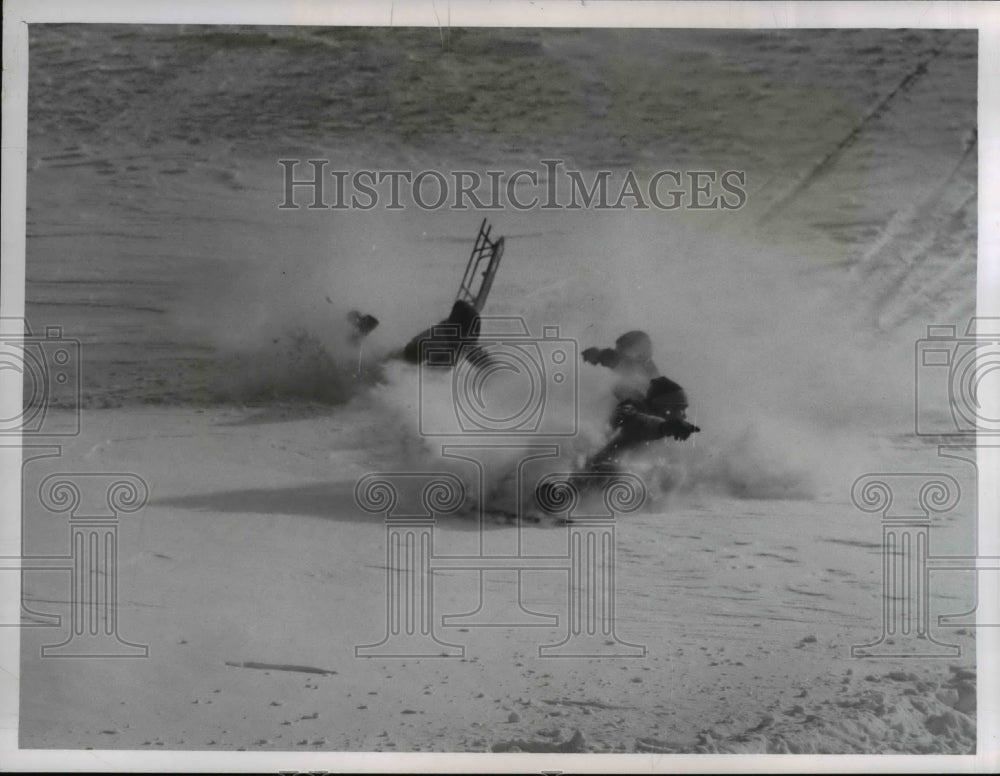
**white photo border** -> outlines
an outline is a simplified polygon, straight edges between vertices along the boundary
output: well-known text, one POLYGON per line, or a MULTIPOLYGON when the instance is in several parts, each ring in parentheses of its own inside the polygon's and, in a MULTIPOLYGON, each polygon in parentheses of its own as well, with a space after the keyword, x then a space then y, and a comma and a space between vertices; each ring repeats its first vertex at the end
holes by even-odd
MULTIPOLYGON (((23 317, 25 287, 28 24, 51 23, 424 26, 764 28, 962 28, 979 30, 979 150, 978 315, 1000 317, 1000 51, 1000 4, 985 2, 754 2, 616 2, 612 1, 554 2, 446 0, 419 2, 353 0, 349 2, 258 0, 177 0, 137 3, 132 0, 6 0, 3 19, 2 262, 0 273, 0 310, 5 318, 23 317)), ((0 629, 0 761, 4 770, 39 771, 191 771, 222 772, 298 770, 368 772, 673 772, 995 772, 1000 769, 1000 628, 980 628, 977 636, 979 714, 977 754, 968 756, 852 755, 658 755, 350 753, 69 750, 24 750, 18 748, 20 630, 16 628, 0 629)), ((0 449, 0 556, 17 555, 20 547, 20 450, 15 446, 0 449)), ((1000 471, 997 450, 981 450, 979 470, 980 553, 1000 557, 1000 527, 984 517, 1000 515, 1000 484, 986 473, 1000 471)), ((17 416, 21 400, 21 380, 0 373, 0 417, 17 416)), ((980 575, 980 614, 1000 611, 998 573, 980 575)), ((20 574, 7 574, 0 582, 0 609, 19 612, 20 574)), ((1000 418, 1000 397, 992 396, 984 415, 1000 418)))

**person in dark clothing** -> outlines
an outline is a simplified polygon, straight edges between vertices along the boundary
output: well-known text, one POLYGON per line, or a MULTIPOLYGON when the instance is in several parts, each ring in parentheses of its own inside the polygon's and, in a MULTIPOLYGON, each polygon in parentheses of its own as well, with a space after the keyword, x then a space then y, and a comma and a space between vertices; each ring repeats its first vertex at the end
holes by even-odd
POLYGON ((432 366, 454 366, 462 356, 475 363, 485 358, 485 353, 478 344, 480 334, 481 322, 479 314, 473 306, 466 301, 458 300, 454 304, 447 319, 415 336, 404 348, 402 354, 403 359, 414 364, 425 363, 432 366))
POLYGON ((357 310, 351 310, 347 315, 347 319, 350 326, 349 340, 352 345, 359 345, 379 324, 379 320, 372 315, 362 313, 357 310))
POLYGON ((686 394, 679 384, 660 374, 651 357, 652 346, 648 335, 640 331, 632 331, 619 338, 614 349, 587 348, 582 354, 585 361, 613 369, 622 379, 614 390, 617 403, 610 420, 614 433, 603 448, 586 460, 585 467, 586 471, 615 471, 622 454, 668 436, 682 442, 701 429, 685 420, 688 403, 686 394))

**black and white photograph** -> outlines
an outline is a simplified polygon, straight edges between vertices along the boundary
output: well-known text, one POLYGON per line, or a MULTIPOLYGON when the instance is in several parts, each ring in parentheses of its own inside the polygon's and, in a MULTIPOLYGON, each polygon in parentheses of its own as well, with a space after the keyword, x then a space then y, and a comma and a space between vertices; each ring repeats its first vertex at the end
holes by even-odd
POLYGON ((438 3, 226 5, 60 10, 20 2, 4 20, 4 217, 0 400, 2 657, 5 767, 261 770, 745 770, 925 770, 929 754, 940 771, 999 768, 996 722, 1000 332, 995 190, 981 188, 996 160, 996 11, 975 3, 875 3, 854 17, 834 3, 499 3, 438 3))

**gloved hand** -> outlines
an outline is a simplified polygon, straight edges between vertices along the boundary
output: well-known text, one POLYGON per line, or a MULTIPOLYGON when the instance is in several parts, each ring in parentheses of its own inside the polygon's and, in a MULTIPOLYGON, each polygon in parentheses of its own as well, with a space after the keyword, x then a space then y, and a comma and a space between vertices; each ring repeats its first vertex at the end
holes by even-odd
POLYGON ((600 357, 601 349, 594 347, 590 347, 583 350, 581 354, 584 361, 589 364, 596 365, 600 364, 600 357))
POLYGON ((660 431, 663 436, 672 436, 675 440, 682 441, 687 440, 692 433, 699 432, 700 428, 684 420, 676 419, 667 419, 662 422, 660 426, 660 431))

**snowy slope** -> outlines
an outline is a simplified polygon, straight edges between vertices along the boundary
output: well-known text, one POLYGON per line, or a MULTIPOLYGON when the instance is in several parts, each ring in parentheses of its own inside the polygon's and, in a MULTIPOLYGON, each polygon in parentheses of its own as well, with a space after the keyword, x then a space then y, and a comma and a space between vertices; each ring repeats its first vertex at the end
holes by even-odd
MULTIPOLYGON (((33 327, 57 323, 83 344, 83 434, 67 442, 62 459, 26 466, 30 483, 55 470, 136 472, 150 484, 150 505, 121 526, 122 635, 150 645, 148 661, 57 661, 37 657, 51 630, 24 631, 20 742, 27 747, 286 749, 357 751, 747 751, 969 753, 975 746, 974 631, 955 625, 939 637, 962 648, 955 659, 860 660, 849 649, 878 638, 883 595, 879 516, 860 512, 849 501, 854 478, 871 471, 944 471, 957 479, 966 496, 933 532, 936 553, 975 551, 974 469, 912 436, 913 347, 930 323, 963 324, 974 311, 976 252, 976 35, 946 31, 802 31, 798 32, 453 30, 444 49, 436 31, 64 26, 32 27, 28 200, 27 309, 33 327), (342 322, 348 309, 359 307, 382 319, 360 359, 363 368, 445 313, 482 213, 441 209, 356 212, 277 209, 284 192, 278 158, 328 158, 337 169, 537 169, 542 158, 584 171, 745 170, 749 199, 739 212, 501 210, 488 215, 508 247, 487 313, 523 316, 532 333, 550 324, 579 347, 605 346, 630 327, 650 331, 661 369, 686 387, 702 434, 665 452, 668 477, 639 461, 652 493, 651 507, 618 523, 617 635, 648 648, 644 660, 539 659, 536 646, 559 639, 554 628, 444 629, 469 647, 464 659, 356 660, 353 648, 381 638, 386 564, 383 521, 356 507, 353 484, 369 471, 449 470, 476 492, 469 468, 442 462, 434 441, 420 435, 418 372, 395 364, 374 384, 354 379, 360 363, 342 322), (246 665, 317 667, 327 674, 246 665)), ((610 384, 606 375, 580 365, 578 435, 568 439, 515 438, 515 452, 556 441, 567 466, 603 439, 610 384)), ((59 551, 66 526, 28 499, 24 545, 34 554, 59 551)), ((475 571, 442 571, 434 605, 445 614, 474 609, 475 571)), ((936 574, 931 614, 967 612, 974 596, 968 573, 936 574)), ((561 612, 568 584, 558 572, 526 573, 526 607, 561 612)), ((474 517, 440 519, 434 541, 443 553, 474 552, 481 535, 474 517)), ((66 611, 63 579, 32 571, 23 584, 32 612, 66 611)), ((559 551, 566 528, 544 519, 523 526, 525 546, 559 551)), ((494 547, 511 548, 517 528, 494 516, 481 534, 494 547)), ((447 414, 451 406, 443 383, 423 411, 447 414)), ((504 488, 513 466, 489 470, 486 488, 504 488)), ((491 595, 512 595, 512 581, 490 576, 491 595)))

